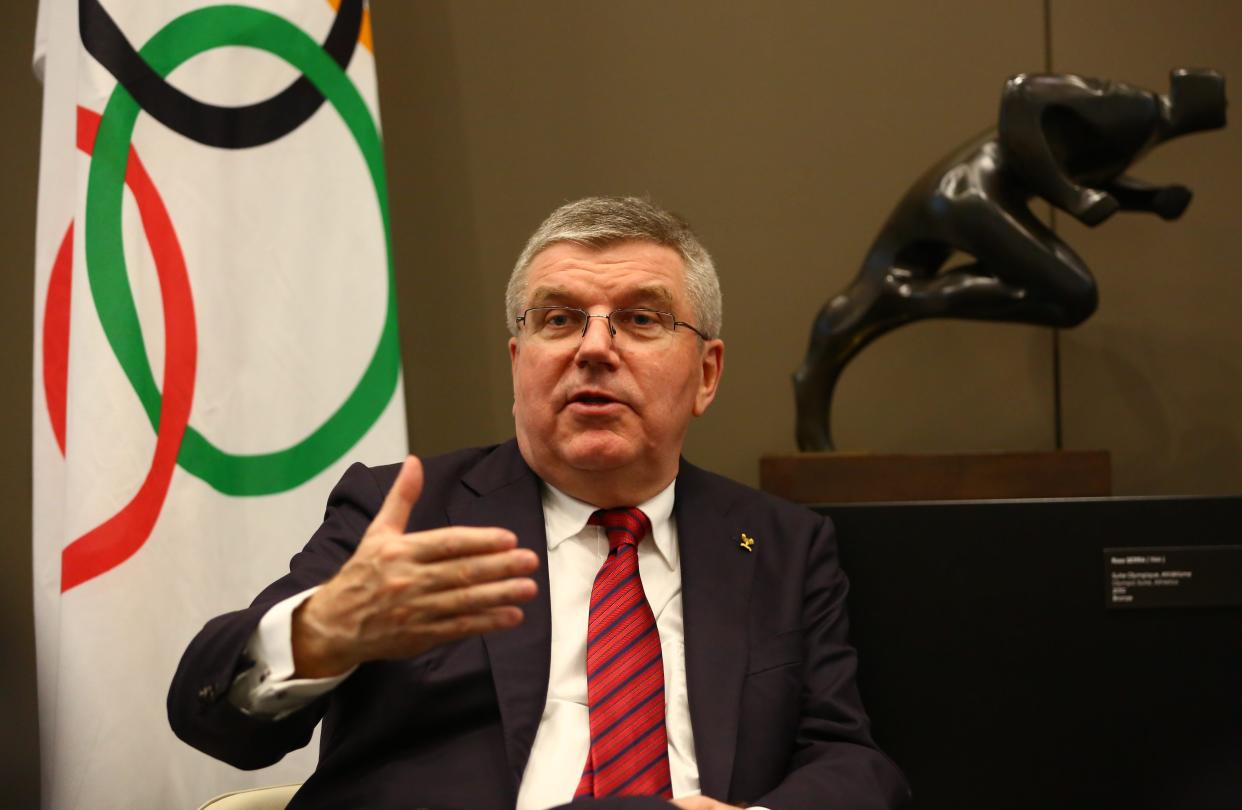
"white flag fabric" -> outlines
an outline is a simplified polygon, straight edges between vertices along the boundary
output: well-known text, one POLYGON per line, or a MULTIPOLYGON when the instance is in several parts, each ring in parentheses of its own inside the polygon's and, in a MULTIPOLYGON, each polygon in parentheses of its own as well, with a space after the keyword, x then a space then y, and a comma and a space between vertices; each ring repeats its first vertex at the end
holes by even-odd
POLYGON ((241 607, 279 574, 318 524, 327 492, 349 462, 383 463, 403 458, 406 440, 385 183, 368 12, 362 0, 250 0, 226 4, 189 0, 42 0, 34 65, 44 87, 36 264, 34 426, 34 565, 44 806, 51 808, 190 808, 227 789, 303 780, 313 766, 316 744, 266 771, 246 773, 212 760, 175 739, 165 718, 165 695, 180 654, 193 634, 213 615, 241 607))

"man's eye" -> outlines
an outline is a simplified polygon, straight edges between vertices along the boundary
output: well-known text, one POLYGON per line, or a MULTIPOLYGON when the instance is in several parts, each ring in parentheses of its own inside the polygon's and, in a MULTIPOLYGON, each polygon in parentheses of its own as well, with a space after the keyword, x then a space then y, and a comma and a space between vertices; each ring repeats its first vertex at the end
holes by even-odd
POLYGON ((639 310, 632 310, 619 313, 622 317, 624 325, 628 328, 638 331, 654 331, 659 329, 661 325, 661 321, 658 315, 654 312, 639 310))
POLYGON ((551 331, 564 331, 573 328, 579 320, 572 311, 559 309, 547 312, 544 317, 543 324, 543 329, 551 331))

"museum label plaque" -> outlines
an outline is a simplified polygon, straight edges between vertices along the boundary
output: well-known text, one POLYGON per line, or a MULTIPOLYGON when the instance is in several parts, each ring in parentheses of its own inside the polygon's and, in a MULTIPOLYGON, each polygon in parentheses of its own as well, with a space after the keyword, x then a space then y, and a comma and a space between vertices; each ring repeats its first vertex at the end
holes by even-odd
POLYGON ((1108 548, 1103 550, 1107 607, 1112 609, 1226 606, 1242 606, 1242 545, 1221 545, 1217 546, 1179 546, 1108 548))

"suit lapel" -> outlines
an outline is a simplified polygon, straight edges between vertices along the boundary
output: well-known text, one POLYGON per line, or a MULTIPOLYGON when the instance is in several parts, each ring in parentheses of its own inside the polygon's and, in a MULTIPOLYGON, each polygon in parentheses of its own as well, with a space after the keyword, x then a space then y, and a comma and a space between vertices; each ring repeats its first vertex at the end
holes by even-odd
POLYGON ((534 578, 539 589, 536 598, 524 607, 525 620, 515 629, 484 635, 483 641, 488 654, 498 701, 507 755, 513 773, 515 794, 527 761, 546 701, 549 676, 551 625, 547 563, 547 548, 539 482, 520 456, 515 442, 511 441, 495 449, 461 479, 468 490, 449 505, 449 521, 456 525, 496 526, 509 529, 517 535, 519 546, 535 551, 541 561, 534 578))
POLYGON ((718 487, 713 487, 710 475, 682 461, 678 478, 674 511, 681 550, 682 586, 688 695, 702 794, 722 798, 727 797, 735 754, 740 697, 748 653, 748 609, 754 567, 751 555, 739 546, 741 529, 730 517, 730 504, 722 503, 718 487))

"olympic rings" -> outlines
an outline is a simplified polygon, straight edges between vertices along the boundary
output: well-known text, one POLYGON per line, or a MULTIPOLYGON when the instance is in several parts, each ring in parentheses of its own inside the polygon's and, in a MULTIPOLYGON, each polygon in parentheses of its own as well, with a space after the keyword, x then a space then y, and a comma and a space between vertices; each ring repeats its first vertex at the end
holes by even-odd
MULTIPOLYGON (((324 97, 306 76, 301 76, 280 93, 261 102, 242 107, 225 107, 205 103, 191 97, 171 85, 135 51, 115 22, 97 0, 79 0, 79 26, 83 43, 89 53, 107 69, 138 103, 142 110, 179 134, 205 145, 226 148, 245 148, 269 143, 298 128, 323 104, 324 97)), ((363 20, 363 0, 344 0, 321 47, 344 70, 352 58, 363 20)))
MULTIPOLYGON (((288 490, 309 480, 348 451, 378 419, 396 391, 400 370, 387 191, 380 137, 367 104, 344 71, 356 40, 362 12, 362 0, 345 0, 323 47, 287 20, 259 9, 237 6, 213 6, 185 13, 157 32, 131 60, 127 41, 95 0, 82 0, 82 33, 87 49, 119 79, 100 117, 79 107, 78 146, 92 155, 87 185, 84 232, 87 281, 105 336, 158 436, 153 462, 138 493, 120 512, 66 546, 62 553, 62 593, 122 563, 146 541, 161 510, 176 464, 227 495, 264 495, 288 490), (360 379, 341 405, 305 438, 288 447, 259 455, 226 453, 188 423, 195 383, 197 342, 192 292, 176 233, 163 203, 130 143, 139 112, 146 111, 180 133, 200 143, 237 148, 267 143, 297 128, 326 99, 339 114, 361 152, 373 184, 383 228, 388 286, 385 317, 377 346, 360 379), (163 80, 172 70, 198 54, 227 45, 267 50, 302 71, 302 77, 276 96, 246 108, 214 107, 182 95, 163 80), (165 342, 164 391, 156 385, 128 279, 122 240, 121 206, 125 184, 133 191, 156 264, 164 310, 165 342), (102 36, 103 45, 92 46, 90 36, 102 36), (226 135, 211 135, 206 130, 215 125, 226 135)), ((44 383, 54 436, 64 452, 69 299, 72 223, 53 264, 44 319, 44 383)))
MULTIPOLYGON (((161 77, 191 57, 217 47, 240 45, 266 50, 300 68, 339 113, 362 152, 374 186, 384 228, 389 286, 385 320, 376 350, 356 387, 334 413, 307 437, 288 448, 264 454, 232 454, 221 450, 192 426, 187 428, 178 464, 223 493, 233 495, 262 495, 285 491, 307 481, 351 448, 380 416, 396 388, 400 367, 387 192, 380 138, 367 105, 345 73, 307 34, 283 18, 258 9, 236 6, 212 6, 187 13, 162 28, 142 48, 141 55, 161 77)), ((107 339, 141 401, 152 426, 158 430, 161 395, 152 373, 128 281, 120 234, 123 169, 139 107, 123 86, 116 88, 104 109, 88 178, 85 227, 87 273, 93 297, 107 339)))

